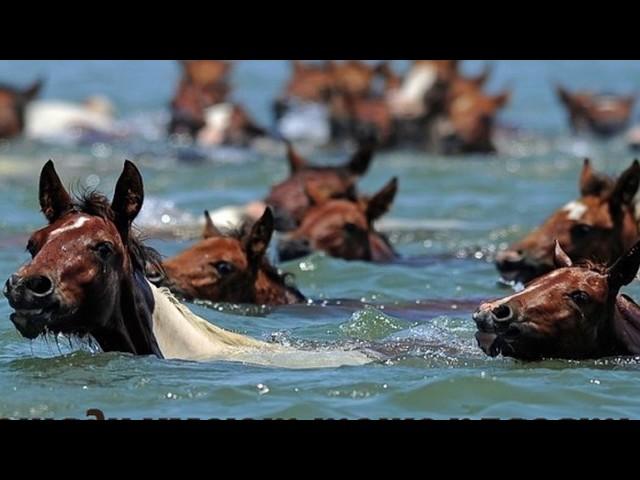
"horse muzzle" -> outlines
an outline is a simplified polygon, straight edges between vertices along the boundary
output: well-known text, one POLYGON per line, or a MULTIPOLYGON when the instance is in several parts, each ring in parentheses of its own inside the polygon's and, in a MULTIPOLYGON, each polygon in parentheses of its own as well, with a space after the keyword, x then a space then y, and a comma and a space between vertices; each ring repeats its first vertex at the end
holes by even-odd
POLYGON ((472 316, 473 319, 478 329, 475 336, 479 346, 485 354, 494 357, 502 353, 503 355, 514 352, 511 343, 520 333, 520 329, 517 320, 517 314, 510 305, 502 304, 492 308, 484 308, 481 306, 472 316))
POLYGON ((526 256, 521 251, 508 250, 497 253, 495 260, 496 267, 504 280, 508 281, 519 282, 524 284, 537 277, 553 269, 553 267, 542 262, 536 261, 526 256))
POLYGON ((55 286, 49 277, 38 275, 23 277, 14 274, 6 281, 3 292, 15 312, 11 314, 10 319, 23 336, 30 339, 35 338, 45 331, 53 313, 59 309, 60 303, 55 293, 55 286))
POLYGON ((299 259, 312 253, 312 249, 310 243, 305 239, 288 239, 282 238, 278 244, 278 256, 281 262, 299 259))

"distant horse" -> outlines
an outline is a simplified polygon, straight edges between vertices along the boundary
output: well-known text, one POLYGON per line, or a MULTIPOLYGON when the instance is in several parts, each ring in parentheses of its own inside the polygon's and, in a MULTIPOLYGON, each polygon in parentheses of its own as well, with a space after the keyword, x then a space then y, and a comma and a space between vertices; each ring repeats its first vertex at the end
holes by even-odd
POLYGON ((228 99, 230 89, 228 76, 231 68, 231 62, 216 60, 181 61, 182 73, 177 90, 171 102, 171 119, 167 130, 170 135, 181 134, 195 139, 202 145, 216 145, 225 144, 246 146, 254 139, 268 134, 248 114, 244 108, 228 99))
POLYGON ((273 208, 275 217, 275 230, 284 231, 296 229, 309 206, 309 199, 305 193, 305 187, 308 182, 313 183, 331 197, 343 197, 356 198, 355 181, 366 172, 372 159, 374 150, 371 144, 360 145, 358 149, 345 164, 338 166, 316 166, 311 164, 297 153, 293 146, 288 142, 287 151, 290 173, 287 179, 272 187, 265 203, 273 208))
POLYGON ((558 84, 556 91, 561 104, 566 108, 569 115, 569 121, 575 133, 583 132, 592 133, 603 137, 612 136, 622 132, 628 125, 636 99, 635 95, 621 95, 597 94, 587 91, 570 92, 558 84))
POLYGON ((330 350, 306 351, 264 342, 222 329, 195 315, 164 289, 158 289, 145 278, 145 267, 150 264, 157 270, 163 269, 157 252, 143 245, 132 230, 131 225, 142 207, 144 196, 142 177, 134 165, 127 161, 116 185, 114 197, 111 203, 102 195, 94 192, 73 200, 63 186, 50 160, 43 168, 40 178, 40 206, 49 224, 32 235, 26 247, 33 258, 6 281, 4 293, 14 311, 10 319, 24 337, 32 339, 47 333, 84 336, 92 335, 104 352, 114 351, 142 355, 153 355, 166 359, 235 361, 292 368, 333 367, 343 365, 360 365, 370 362, 371 358, 359 351, 330 350))
POLYGON ((166 276, 158 272, 153 272, 156 279, 151 281, 158 286, 165 286, 180 297, 190 300, 197 299, 219 302, 248 303, 262 305, 278 305, 302 302, 306 299, 298 290, 287 282, 287 276, 279 273, 269 262, 265 255, 274 229, 272 212, 270 208, 266 208, 263 215, 249 228, 225 235, 216 228, 209 214, 205 211, 205 227, 202 240, 168 260, 162 261, 166 276))
POLYGON ((573 261, 589 260, 607 263, 617 258, 630 248, 638 239, 640 234, 636 220, 634 198, 640 183, 640 164, 637 160, 615 180, 593 171, 589 160, 585 159, 580 179, 580 198, 567 204, 555 212, 540 226, 496 256, 496 266, 505 279, 526 282, 553 269, 554 243, 557 239, 573 261))
POLYGON ((535 360, 546 358, 588 359, 620 355, 640 355, 640 307, 630 297, 618 293, 621 287, 633 281, 640 265, 640 241, 609 267, 589 262, 574 264, 557 242, 555 246, 555 262, 558 269, 546 274, 527 285, 523 291, 502 299, 481 304, 473 316, 478 329, 476 336, 478 344, 487 355, 495 356, 499 354, 524 360, 535 360))
POLYGON ((39 93, 42 87, 42 80, 38 80, 28 87, 24 89, 20 89, 7 85, 0 85, 0 139, 8 139, 16 137, 22 134, 25 127, 25 112, 27 105, 35 99, 39 93))
POLYGON ((280 261, 286 261, 296 259, 307 255, 315 251, 323 251, 331 256, 348 260, 355 260, 385 262, 395 259, 397 254, 385 236, 375 230, 373 223, 389 210, 397 191, 397 179, 395 177, 377 193, 369 198, 362 198, 355 201, 346 199, 332 199, 313 184, 307 184, 306 193, 309 198, 310 207, 305 214, 299 227, 282 238, 278 246, 280 261))

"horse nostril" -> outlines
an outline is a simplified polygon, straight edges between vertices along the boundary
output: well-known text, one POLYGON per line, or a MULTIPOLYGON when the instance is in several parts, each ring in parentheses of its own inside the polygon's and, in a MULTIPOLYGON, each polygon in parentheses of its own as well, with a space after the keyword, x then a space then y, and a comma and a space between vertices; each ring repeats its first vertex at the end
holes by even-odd
POLYGON ((48 277, 39 275, 37 276, 33 276, 28 278, 24 281, 24 285, 26 289, 36 296, 43 297, 50 295, 53 291, 53 283, 48 277))
POLYGON ((510 319, 514 315, 511 309, 507 304, 503 304, 491 310, 495 319, 499 321, 505 321, 510 319))

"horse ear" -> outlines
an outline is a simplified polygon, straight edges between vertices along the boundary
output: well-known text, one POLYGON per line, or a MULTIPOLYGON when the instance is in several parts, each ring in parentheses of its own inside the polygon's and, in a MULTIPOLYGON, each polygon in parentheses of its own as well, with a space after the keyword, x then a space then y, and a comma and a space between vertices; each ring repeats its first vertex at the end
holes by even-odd
POLYGON ((249 265, 257 267, 261 258, 263 257, 267 250, 274 230, 274 219, 272 211, 270 207, 266 207, 262 217, 254 223, 248 236, 245 241, 245 249, 249 265))
POLYGON ((630 205, 640 186, 640 164, 636 158, 630 167, 620 175, 611 194, 610 201, 611 205, 630 205))
POLYGON ((504 90, 504 91, 498 94, 493 97, 493 101, 495 109, 499 109, 505 107, 508 103, 510 101, 511 93, 509 90, 504 90))
POLYGON ((123 170, 116 184, 115 191, 111 206, 112 209, 115 214, 115 223, 122 237, 126 240, 131 224, 142 208, 144 197, 144 193, 142 176, 136 166, 128 160, 125 160, 123 170))
POLYGON ((573 98, 570 92, 559 84, 557 84, 556 87, 556 92, 558 96, 558 97, 564 104, 569 105, 573 103, 573 98))
POLYGON ((607 271, 609 282, 609 291, 610 295, 616 294, 621 287, 630 283, 631 283, 637 274, 640 263, 640 240, 624 255, 617 260, 607 271))
POLYGON ((27 101, 31 101, 35 99, 39 94, 45 81, 41 78, 33 82, 34 83, 22 91, 22 96, 27 101))
POLYGON ((375 149, 374 142, 363 142, 359 144, 357 151, 353 154, 346 167, 353 175, 363 176, 369 168, 375 149))
POLYGON ((217 228, 214 224, 207 209, 204 211, 205 221, 205 226, 203 231, 203 235, 202 235, 204 239, 215 237, 222 236, 221 232, 217 228))
POLYGON ((557 268, 567 268, 573 266, 573 262, 568 255, 562 248, 558 240, 555 241, 554 256, 554 263, 557 268))
POLYGON ((39 182, 39 200, 42 211, 49 223, 53 223, 65 213, 72 208, 72 200, 62 183, 56 171, 52 160, 48 160, 42 169, 39 182))
POLYGON ((611 186, 611 181, 605 176, 594 172, 590 159, 585 158, 580 176, 579 185, 580 194, 584 197, 589 195, 598 196, 602 194, 607 188, 611 186))
POLYGON ((290 141, 286 141, 287 153, 287 158, 289 163, 290 169, 291 174, 295 173, 308 167, 307 161, 298 154, 290 141))
POLYGON ((369 222, 372 222, 380 217, 389 210, 397 192, 397 183, 398 185, 397 177, 395 177, 367 202, 366 215, 369 222))
POLYGON ((492 64, 486 64, 481 72, 477 76, 470 79, 475 85, 479 87, 483 87, 487 81, 492 72, 493 68, 492 64))

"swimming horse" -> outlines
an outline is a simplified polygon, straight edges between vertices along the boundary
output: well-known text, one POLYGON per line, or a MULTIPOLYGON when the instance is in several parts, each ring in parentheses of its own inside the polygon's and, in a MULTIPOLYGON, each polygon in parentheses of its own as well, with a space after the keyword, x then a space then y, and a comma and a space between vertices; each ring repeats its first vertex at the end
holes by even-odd
POLYGON ((590 359, 613 356, 640 355, 640 306, 629 297, 619 292, 622 287, 631 283, 636 276, 640 265, 640 242, 636 243, 609 267, 605 264, 586 261, 574 263, 556 241, 554 255, 556 269, 529 283, 523 291, 498 300, 486 302, 480 305, 472 317, 478 328, 476 336, 479 347, 489 356, 503 355, 523 360, 537 360, 545 358, 590 359))
POLYGON ((122 352, 137 355, 152 355, 166 359, 235 361, 292 368, 333 367, 343 365, 361 365, 373 360, 361 351, 335 350, 307 351, 269 343, 225 330, 210 323, 192 312, 165 289, 155 287, 145 276, 145 265, 150 264, 161 270, 162 266, 157 252, 141 243, 131 225, 142 207, 144 196, 142 176, 133 163, 126 160, 111 203, 100 193, 91 192, 74 199, 67 192, 56 172, 52 161, 48 161, 41 171, 39 192, 40 206, 49 224, 33 233, 26 246, 32 258, 6 281, 4 293, 14 311, 10 320, 25 338, 32 339, 46 333, 93 337, 105 352, 122 352))
POLYGON ((580 198, 572 201, 557 210, 540 226, 529 233, 524 237, 496 255, 496 265, 504 279, 526 283, 534 278, 550 271, 554 268, 554 243, 557 239, 573 261, 590 260, 605 263, 613 261, 631 247, 640 237, 636 215, 637 210, 634 199, 640 184, 640 164, 637 160, 615 180, 594 171, 589 160, 585 158, 579 182, 580 198))
POLYGON ((196 299, 220 302, 245 303, 263 305, 278 305, 304 302, 305 298, 289 281, 289 275, 281 274, 269 261, 266 254, 274 229, 274 219, 271 209, 267 207, 261 217, 251 225, 246 223, 242 228, 224 233, 217 228, 211 218, 209 212, 205 211, 205 226, 201 240, 173 257, 163 261, 164 275, 159 270, 148 275, 154 284, 165 286, 178 296, 187 299, 196 299))

